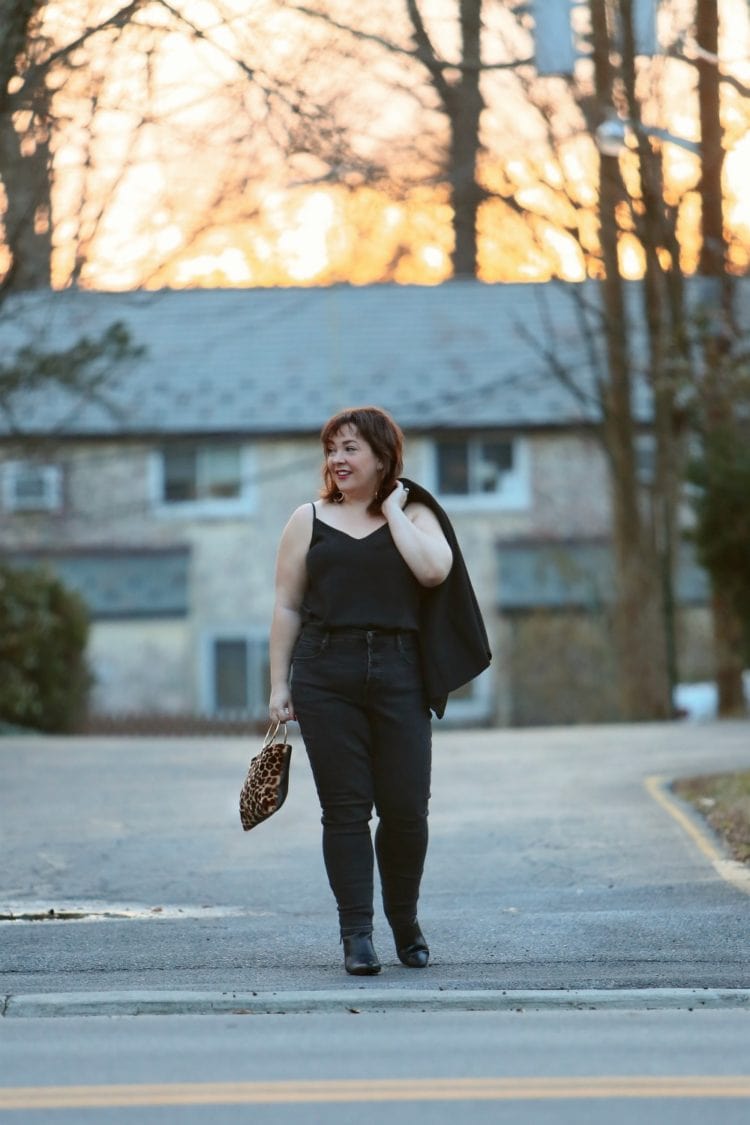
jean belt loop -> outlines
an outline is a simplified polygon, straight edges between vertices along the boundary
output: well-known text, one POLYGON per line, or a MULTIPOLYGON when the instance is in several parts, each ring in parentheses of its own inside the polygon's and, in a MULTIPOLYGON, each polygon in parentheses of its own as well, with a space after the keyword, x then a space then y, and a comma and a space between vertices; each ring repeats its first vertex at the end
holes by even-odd
POLYGON ((323 635, 321 643, 321 651, 325 651, 328 646, 331 634, 327 630, 323 635))

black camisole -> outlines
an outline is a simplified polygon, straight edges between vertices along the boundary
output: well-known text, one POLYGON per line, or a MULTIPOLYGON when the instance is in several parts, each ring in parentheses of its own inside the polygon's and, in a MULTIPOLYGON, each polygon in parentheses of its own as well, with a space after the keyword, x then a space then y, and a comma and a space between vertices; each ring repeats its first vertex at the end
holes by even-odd
POLYGON ((421 592, 422 588, 396 548, 387 523, 363 538, 357 539, 319 520, 313 504, 313 532, 306 559, 308 582, 302 606, 302 619, 305 624, 316 624, 334 629, 349 628, 414 630, 418 629, 421 592))

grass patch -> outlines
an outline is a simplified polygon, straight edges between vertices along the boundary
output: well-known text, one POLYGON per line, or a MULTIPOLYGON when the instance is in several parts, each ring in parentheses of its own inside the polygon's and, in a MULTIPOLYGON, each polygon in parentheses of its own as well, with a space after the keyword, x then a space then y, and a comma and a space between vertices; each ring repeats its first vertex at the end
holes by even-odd
POLYGON ((750 770, 733 773, 683 779, 674 783, 673 788, 676 794, 694 806, 723 840, 735 859, 750 865, 750 770))

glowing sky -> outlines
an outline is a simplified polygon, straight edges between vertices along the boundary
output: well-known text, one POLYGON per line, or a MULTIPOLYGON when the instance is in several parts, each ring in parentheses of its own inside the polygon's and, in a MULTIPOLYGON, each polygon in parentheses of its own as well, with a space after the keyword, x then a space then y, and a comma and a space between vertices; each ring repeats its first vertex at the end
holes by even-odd
MULTIPOLYGON (((186 0, 178 7, 205 33, 201 41, 170 27, 166 11, 154 4, 105 51, 91 52, 85 88, 78 72, 58 94, 58 106, 66 120, 56 151, 54 283, 66 285, 78 261, 80 284, 115 289, 145 286, 323 284, 344 280, 357 284, 389 279, 407 283, 438 283, 450 276, 451 216, 444 187, 425 184, 386 191, 363 183, 338 186, 330 182, 325 163, 299 154, 283 160, 251 125, 263 117, 264 101, 229 56, 249 51, 262 34, 268 70, 292 73, 317 49, 320 78, 311 88, 324 92, 329 29, 309 22, 301 39, 299 18, 272 0, 186 0), (87 119, 82 104, 96 94, 97 112, 87 119)), ((520 103, 507 101, 508 86, 487 84, 481 177, 490 188, 514 185, 516 198, 535 215, 528 221, 497 200, 486 203, 479 219, 479 274, 487 281, 539 280, 555 275, 580 279, 587 268, 579 240, 562 229, 573 213, 561 189, 577 197, 579 232, 590 251, 596 244, 594 213, 595 156, 588 135, 570 135, 553 161, 542 148, 533 156, 534 120, 518 121, 520 103)), ((340 82, 350 82, 350 117, 361 129, 360 148, 375 161, 386 151, 397 164, 425 121, 439 139, 444 124, 434 112, 416 111, 414 99, 393 87, 402 77, 393 60, 363 48, 362 58, 345 57, 336 43, 340 82)), ((750 109, 735 90, 725 92, 727 222, 737 238, 736 265, 742 269, 750 255, 750 109)), ((652 71, 669 96, 660 110, 664 124, 675 134, 694 139, 697 133, 692 67, 659 59, 652 71)), ((682 218, 687 269, 695 265, 698 158, 670 145, 664 163, 670 188, 684 194, 682 218)), ((723 0, 721 61, 745 81, 750 80, 747 0, 723 0)), ((403 0, 360 0, 354 9, 367 27, 389 30, 403 0)), ((49 5, 50 26, 57 35, 71 35, 83 14, 80 0, 61 0, 49 5)), ((426 0, 448 54, 455 30, 455 0, 426 0)), ((621 248, 623 271, 635 277, 642 266, 636 239, 624 237, 621 248)), ((338 0, 330 6, 345 13, 352 0, 338 0)), ((91 8, 105 10, 100 0, 91 0, 91 8)))

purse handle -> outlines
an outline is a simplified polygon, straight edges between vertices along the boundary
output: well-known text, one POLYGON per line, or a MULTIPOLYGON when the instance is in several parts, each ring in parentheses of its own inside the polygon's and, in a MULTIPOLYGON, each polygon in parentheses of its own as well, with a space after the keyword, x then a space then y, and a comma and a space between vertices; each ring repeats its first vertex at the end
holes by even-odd
POLYGON ((282 723, 279 719, 275 723, 271 722, 264 738, 262 749, 267 747, 273 745, 280 728, 283 728, 281 736, 281 741, 286 744, 287 738, 287 726, 286 722, 282 723))

